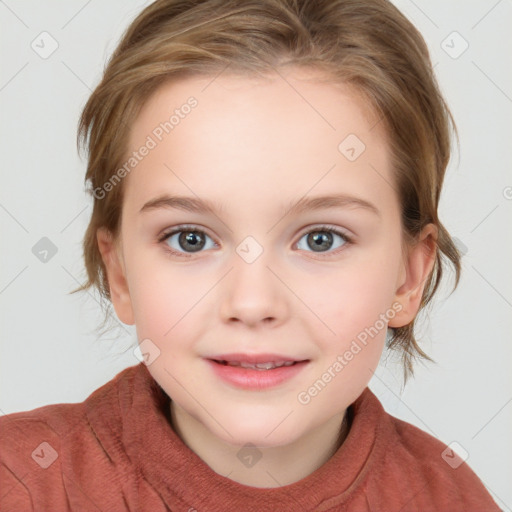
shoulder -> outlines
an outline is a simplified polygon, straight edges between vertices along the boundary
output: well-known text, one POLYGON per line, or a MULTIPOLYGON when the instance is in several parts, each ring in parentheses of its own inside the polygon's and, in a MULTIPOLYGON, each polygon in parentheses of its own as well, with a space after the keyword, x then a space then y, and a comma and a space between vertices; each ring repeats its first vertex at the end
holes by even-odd
POLYGON ((80 428, 84 423, 83 403, 75 404, 57 404, 44 406, 33 410, 9 414, 0 417, 0 478, 2 482, 2 494, 0 501, 2 510, 31 510, 38 507, 37 496, 34 495, 33 489, 41 486, 43 479, 46 492, 58 493, 62 482, 62 471, 59 456, 62 451, 62 440, 70 430, 80 428))
POLYGON ((120 381, 128 376, 130 368, 116 375, 113 379, 91 393, 84 402, 53 404, 39 407, 32 410, 8 414, 0 417, 0 478, 2 482, 2 494, 0 498, 0 510, 25 510, 40 509, 47 506, 53 509, 68 510, 69 476, 82 474, 92 459, 99 470, 111 461, 89 421, 90 412, 100 409, 109 416, 108 420, 113 429, 119 428, 122 421, 117 406, 120 381))
POLYGON ((384 411, 386 419, 381 436, 384 447, 383 463, 387 470, 406 481, 415 481, 415 495, 411 494, 412 502, 417 502, 424 509, 475 511, 479 510, 496 511, 500 510, 481 481, 466 461, 467 456, 463 448, 445 444, 433 436, 417 427, 393 416, 384 411))
MULTIPOLYGON (((12 413, 0 417, 0 457, 3 462, 10 460, 16 462, 20 460, 21 456, 27 454, 28 449, 33 448, 27 455, 42 466, 42 462, 36 455, 40 444, 47 444, 60 445, 61 439, 65 437, 71 430, 83 428, 84 424, 84 402, 68 404, 51 404, 28 411, 12 413)), ((44 457, 52 451, 50 446, 44 457)), ((45 463, 49 462, 48 458, 45 463)))

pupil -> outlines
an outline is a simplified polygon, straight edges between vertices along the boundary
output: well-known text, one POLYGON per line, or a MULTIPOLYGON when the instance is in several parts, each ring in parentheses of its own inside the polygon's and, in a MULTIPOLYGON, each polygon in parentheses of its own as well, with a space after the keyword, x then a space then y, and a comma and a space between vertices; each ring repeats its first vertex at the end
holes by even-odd
POLYGON ((180 234, 180 244, 182 248, 187 249, 187 245, 193 251, 197 251, 201 249, 204 242, 198 232, 188 232, 180 234))
POLYGON ((329 247, 332 242, 332 235, 327 232, 317 232, 314 234, 309 234, 308 241, 311 245, 314 251, 319 252, 323 249, 329 249, 329 247))

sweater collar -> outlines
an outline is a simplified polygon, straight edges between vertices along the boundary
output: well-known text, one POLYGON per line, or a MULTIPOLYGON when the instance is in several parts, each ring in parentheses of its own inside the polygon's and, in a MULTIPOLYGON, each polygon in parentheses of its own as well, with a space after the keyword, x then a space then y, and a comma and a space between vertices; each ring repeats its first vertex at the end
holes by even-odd
MULTIPOLYGON (((368 387, 350 407, 349 412, 352 419, 349 432, 344 442, 332 457, 322 466, 308 476, 297 482, 283 487, 266 489, 247 486, 233 481, 216 473, 182 442, 173 429, 168 419, 170 398, 153 378, 144 364, 140 363, 121 372, 116 380, 120 417, 121 441, 129 459, 148 482, 160 495, 170 509, 221 511, 234 510, 277 510, 284 512, 302 510, 323 510, 345 502, 368 467, 377 436, 379 422, 385 414, 381 404, 368 387)), ((112 410, 101 411, 99 406, 96 410, 96 420, 105 422, 105 427, 111 430, 112 425, 107 426, 105 418, 112 415, 112 410)))

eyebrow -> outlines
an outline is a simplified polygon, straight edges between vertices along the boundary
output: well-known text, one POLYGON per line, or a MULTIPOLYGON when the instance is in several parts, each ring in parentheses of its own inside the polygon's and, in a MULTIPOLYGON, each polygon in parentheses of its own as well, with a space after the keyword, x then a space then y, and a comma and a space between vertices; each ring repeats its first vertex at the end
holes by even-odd
MULTIPOLYGON (((291 202, 285 210, 286 214, 299 214, 304 212, 332 208, 361 208, 373 213, 380 217, 380 212, 375 205, 361 198, 344 194, 342 195, 330 195, 314 197, 304 197, 295 203, 291 202)), ((211 201, 192 197, 163 195, 149 201, 144 204, 139 213, 150 211, 161 208, 182 210, 190 212, 216 215, 222 209, 221 205, 211 201)))

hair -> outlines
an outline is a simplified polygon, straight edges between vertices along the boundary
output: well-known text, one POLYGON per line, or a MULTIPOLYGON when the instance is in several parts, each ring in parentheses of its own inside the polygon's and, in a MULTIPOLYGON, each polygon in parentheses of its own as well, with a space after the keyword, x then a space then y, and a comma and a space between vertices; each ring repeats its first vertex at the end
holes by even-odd
MULTIPOLYGON (((83 240, 83 249, 87 281, 71 293, 96 287, 104 303, 111 303, 107 273, 97 244, 96 233, 100 227, 106 227, 116 241, 119 235, 124 189, 122 181, 100 199, 92 192, 110 180, 125 160, 130 129, 143 104, 163 82, 191 76, 208 75, 215 76, 229 67, 232 72, 252 76, 268 76, 284 66, 296 66, 324 71, 333 82, 349 86, 363 95, 372 110, 384 125, 388 136, 396 190, 401 206, 402 232, 407 243, 414 243, 425 224, 432 223, 437 227, 434 266, 425 283, 419 311, 429 304, 440 284, 445 264, 451 264, 455 272, 454 290, 458 285, 461 271, 460 254, 449 234, 440 221, 437 213, 444 176, 450 157, 450 129, 457 135, 456 125, 437 84, 427 46, 420 33, 395 6, 386 0, 157 0, 144 9, 128 27, 105 67, 102 78, 85 105, 79 121, 77 141, 78 151, 84 146, 89 151, 85 181, 94 202, 92 215, 83 240)), ((397 349, 401 356, 405 382, 413 373, 414 359, 432 360, 419 346, 414 335, 415 318, 408 325, 390 330, 389 348, 397 349)))

